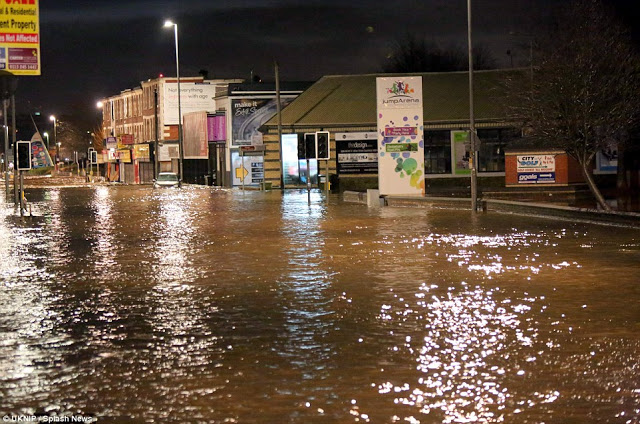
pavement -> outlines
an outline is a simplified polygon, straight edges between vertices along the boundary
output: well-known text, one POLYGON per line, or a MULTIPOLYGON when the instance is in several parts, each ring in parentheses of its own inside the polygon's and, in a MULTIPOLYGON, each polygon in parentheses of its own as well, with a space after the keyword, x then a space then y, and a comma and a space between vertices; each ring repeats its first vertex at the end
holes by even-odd
MULTIPOLYGON (((24 184, 25 188, 44 187, 68 187, 89 186, 101 181, 104 177, 94 177, 94 183, 88 182, 86 176, 68 172, 59 172, 52 175, 24 175, 24 184)), ((4 174, 0 176, 0 180, 4 185, 4 174)), ((11 184, 13 184, 13 177, 10 178, 11 184)))

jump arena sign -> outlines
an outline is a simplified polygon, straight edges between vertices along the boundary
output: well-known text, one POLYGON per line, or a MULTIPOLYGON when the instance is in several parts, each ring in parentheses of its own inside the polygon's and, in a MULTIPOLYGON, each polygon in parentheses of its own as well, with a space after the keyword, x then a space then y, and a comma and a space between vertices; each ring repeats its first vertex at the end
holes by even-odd
POLYGON ((423 115, 422 77, 380 77, 376 79, 377 103, 378 161, 378 174, 380 195, 423 196, 425 191, 424 178, 424 138, 423 115))

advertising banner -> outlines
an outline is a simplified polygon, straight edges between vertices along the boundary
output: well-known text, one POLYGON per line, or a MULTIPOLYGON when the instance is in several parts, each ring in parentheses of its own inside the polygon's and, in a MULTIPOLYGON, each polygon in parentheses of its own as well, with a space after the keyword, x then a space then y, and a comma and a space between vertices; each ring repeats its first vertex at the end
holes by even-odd
POLYGON ((226 116, 223 114, 216 115, 207 117, 207 131, 208 141, 215 142, 226 141, 226 116))
POLYGON ((32 168, 37 168, 48 167, 53 166, 53 162, 41 137, 39 132, 35 132, 31 139, 32 157, 32 168))
POLYGON ((28 1, 11 1, 3 2, 4 5, 0 7, 0 70, 8 71, 15 75, 27 75, 36 76, 41 74, 40 34, 39 21, 39 9, 38 0, 30 0, 28 1))
POLYGON ((517 175, 519 184, 548 184, 556 182, 555 165, 555 155, 519 155, 516 157, 517 163, 517 175))
POLYGON ((204 159, 208 158, 207 116, 208 115, 205 111, 193 112, 184 115, 183 140, 184 158, 189 159, 204 159))
POLYGON ((419 196, 424 195, 424 143, 422 77, 378 77, 376 81, 377 104, 378 154, 378 178, 380 195, 390 195, 419 196))
POLYGON ((336 133, 337 174, 376 174, 378 171, 378 142, 376 133, 336 133))
MULTIPOLYGON (((189 83, 181 81, 180 86, 180 107, 182 115, 192 112, 200 111, 213 112, 216 110, 215 105, 215 85, 203 83, 189 83)), ((177 82, 165 82, 163 90, 164 125, 179 125, 178 112, 178 99, 177 82)))
POLYGON ((453 167, 455 175, 470 175, 471 171, 470 166, 470 155, 471 147, 470 149, 469 131, 451 131, 451 138, 453 151, 452 157, 454 161, 453 167))
MULTIPOLYGON (((232 99, 231 103, 232 115, 232 145, 236 146, 262 144, 262 134, 258 130, 258 128, 276 114, 277 110, 276 99, 265 99, 245 98, 243 99, 232 99)), ((290 103, 292 99, 281 99, 281 106, 283 108, 290 103)))

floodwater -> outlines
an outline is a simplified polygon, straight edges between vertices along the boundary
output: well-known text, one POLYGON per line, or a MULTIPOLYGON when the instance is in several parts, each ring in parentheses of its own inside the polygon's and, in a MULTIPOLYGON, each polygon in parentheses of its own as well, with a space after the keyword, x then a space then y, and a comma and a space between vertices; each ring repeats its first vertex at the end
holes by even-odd
POLYGON ((118 423, 632 423, 640 423, 640 234, 639 230, 498 214, 472 216, 468 210, 369 208, 332 198, 327 206, 322 193, 314 192, 308 206, 306 191, 272 192, 225 190, 203 187, 163 190, 129 186, 103 186, 92 188, 33 189, 27 192, 35 218, 21 220, 11 204, 0 204, 0 413, 5 421, 33 415, 50 421, 63 416, 118 423))

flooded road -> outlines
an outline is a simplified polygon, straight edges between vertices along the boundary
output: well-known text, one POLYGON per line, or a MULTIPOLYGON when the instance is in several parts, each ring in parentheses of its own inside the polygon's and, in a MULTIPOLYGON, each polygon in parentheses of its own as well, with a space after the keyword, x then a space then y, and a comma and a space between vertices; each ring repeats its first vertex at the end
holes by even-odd
POLYGON ((180 190, 154 190, 149 187, 106 186, 91 188, 32 189, 26 193, 37 218, 21 221, 11 204, 0 204, 0 415, 11 418, 19 415, 97 417, 99 422, 152 423, 469 423, 640 423, 640 230, 495 214, 472 217, 469 211, 385 208, 370 209, 331 198, 328 206, 317 192, 308 207, 306 192, 244 192, 190 186, 180 190))

